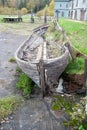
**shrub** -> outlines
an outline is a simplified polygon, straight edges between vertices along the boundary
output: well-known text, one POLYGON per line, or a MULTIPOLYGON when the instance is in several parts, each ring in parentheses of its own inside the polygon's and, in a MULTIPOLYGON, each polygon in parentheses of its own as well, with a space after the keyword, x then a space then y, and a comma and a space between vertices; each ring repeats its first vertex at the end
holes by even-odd
POLYGON ((28 10, 26 8, 22 8, 21 11, 23 15, 26 14, 27 14, 28 10))
POLYGON ((37 16, 44 16, 46 10, 46 12, 47 16, 54 16, 54 0, 52 0, 49 6, 45 5, 47 6, 42 10, 38 12, 37 11, 37 16))
POLYGON ((0 14, 5 15, 18 15, 18 10, 14 8, 4 7, 5 8, 1 7, 0 8, 0 14))

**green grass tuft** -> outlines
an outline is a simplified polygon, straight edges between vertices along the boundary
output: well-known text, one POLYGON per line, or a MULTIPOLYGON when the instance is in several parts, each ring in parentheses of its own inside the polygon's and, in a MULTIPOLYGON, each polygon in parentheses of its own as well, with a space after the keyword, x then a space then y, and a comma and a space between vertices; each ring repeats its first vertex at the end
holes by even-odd
POLYGON ((13 57, 9 59, 9 62, 16 63, 16 59, 13 57))
POLYGON ((0 101, 0 122, 1 120, 1 119, 7 116, 8 116, 8 114, 12 113, 19 105, 22 100, 22 99, 18 97, 11 96, 9 97, 1 98, 0 101))
POLYGON ((18 67, 16 67, 16 71, 17 73, 21 73, 23 71, 18 67))
POLYGON ((20 75, 18 83, 17 82, 16 87, 22 90, 23 94, 27 96, 27 95, 31 94, 32 90, 34 86, 34 82, 24 73, 22 72, 20 75))

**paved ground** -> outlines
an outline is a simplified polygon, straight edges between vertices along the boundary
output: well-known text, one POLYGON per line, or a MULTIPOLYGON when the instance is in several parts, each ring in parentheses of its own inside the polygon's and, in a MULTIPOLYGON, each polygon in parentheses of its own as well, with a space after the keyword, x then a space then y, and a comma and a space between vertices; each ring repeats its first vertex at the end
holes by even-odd
POLYGON ((10 121, 5 124, 3 124, 1 128, 5 129, 3 130, 71 130, 67 128, 68 129, 66 129, 63 127, 62 126, 62 121, 66 119, 62 116, 61 115, 57 121, 56 121, 54 117, 54 116, 51 115, 43 101, 39 99, 31 99, 27 101, 26 101, 22 106, 15 114, 13 119, 9 120, 10 121))
MULTIPOLYGON (((17 110, 13 116, 12 114, 13 118, 9 119, 9 121, 7 121, 7 123, 0 125, 0 129, 3 130, 65 130, 65 128, 61 125, 62 120, 63 120, 66 118, 61 115, 57 121, 55 119, 48 110, 47 106, 46 106, 41 98, 32 98, 34 99, 30 99, 23 104, 22 105, 18 111, 17 110)), ((16 90, 15 88, 16 78, 15 73, 15 69, 17 65, 16 63, 11 63, 10 64, 9 59, 13 57, 16 50, 21 43, 25 40, 27 36, 20 35, 15 34, 9 30, 8 30, 4 32, 0 32, 0 98, 10 95, 14 95, 17 94, 15 90, 16 90)), ((67 130, 68 130, 68 128, 66 129, 67 130)))
POLYGON ((14 85, 16 78, 15 79, 16 68, 17 64, 15 63, 13 63, 9 62, 9 59, 15 56, 14 55, 14 54, 19 45, 26 39, 26 36, 20 35, 16 35, 16 34, 14 35, 11 31, 7 31, 5 32, 0 32, 0 97, 6 96, 12 93, 13 93, 14 89, 14 87, 15 83, 14 85))

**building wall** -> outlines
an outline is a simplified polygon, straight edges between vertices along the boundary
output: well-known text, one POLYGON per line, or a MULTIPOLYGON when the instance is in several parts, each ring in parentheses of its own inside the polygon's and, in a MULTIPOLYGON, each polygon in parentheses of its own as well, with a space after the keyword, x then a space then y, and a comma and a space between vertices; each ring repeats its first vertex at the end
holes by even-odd
POLYGON ((74 0, 73 4, 74 2, 73 15, 72 19, 81 20, 87 20, 87 0, 74 0), (76 15, 77 12, 77 17, 76 15))
POLYGON ((55 2, 55 17, 57 15, 56 12, 57 9, 59 11, 58 15, 59 13, 59 17, 62 17, 67 18, 69 13, 69 8, 68 10, 69 6, 69 2, 57 2, 59 1, 55 2))
MULTIPOLYGON (((59 17, 70 18, 77 20, 87 20, 87 0, 69 0, 71 1, 67 0, 62 0, 60 1, 62 2, 58 2, 61 0, 58 1, 59 0, 55 0, 55 12, 58 8, 58 10, 60 13, 59 12, 59 17), (64 15, 63 17, 63 13, 64 11, 64 15), (61 5, 63 6, 60 6, 61 5), (66 6, 67 5, 69 6, 66 6)), ((56 13, 55 14, 56 16, 56 13)))

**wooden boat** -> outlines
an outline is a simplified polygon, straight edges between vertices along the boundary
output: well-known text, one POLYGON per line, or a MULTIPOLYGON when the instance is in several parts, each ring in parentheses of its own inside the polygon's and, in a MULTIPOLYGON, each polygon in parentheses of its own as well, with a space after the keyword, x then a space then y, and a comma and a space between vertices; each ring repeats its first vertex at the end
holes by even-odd
POLYGON ((68 59, 69 55, 68 49, 64 46, 57 45, 59 44, 55 42, 56 43, 52 42, 46 43, 43 38, 42 35, 45 33, 49 26, 48 25, 44 25, 44 26, 39 27, 35 29, 34 29, 32 34, 17 50, 15 54, 15 57, 19 66, 23 71, 24 72, 39 86, 40 86, 40 73, 38 69, 38 65, 42 59, 43 63, 43 64, 45 75, 45 81, 47 85, 51 85, 51 86, 55 85, 58 81, 59 76, 60 76, 65 69, 68 63, 68 59))

